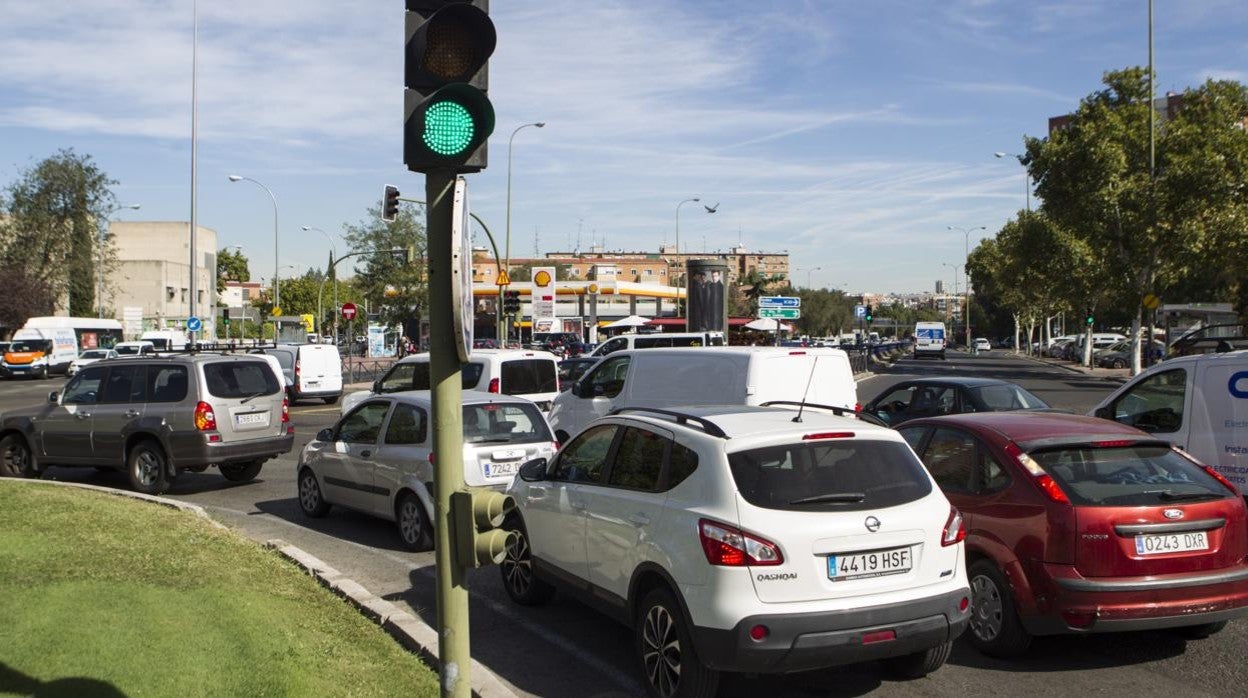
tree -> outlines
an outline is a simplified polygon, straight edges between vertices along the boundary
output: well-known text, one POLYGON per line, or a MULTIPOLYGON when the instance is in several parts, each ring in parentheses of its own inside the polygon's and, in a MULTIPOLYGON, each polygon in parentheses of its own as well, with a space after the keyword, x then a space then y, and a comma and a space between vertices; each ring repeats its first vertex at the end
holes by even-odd
POLYGON ((110 188, 117 183, 96 166, 89 156, 80 156, 71 149, 65 149, 22 172, 18 180, 7 187, 7 228, 0 251, 0 264, 15 265, 34 278, 49 280, 57 293, 69 293, 70 316, 95 316, 96 280, 102 257, 107 258, 102 237, 102 227, 115 209, 116 200, 110 188))
POLYGON ((389 224, 380 219, 381 206, 379 202, 368 210, 368 216, 356 225, 348 225, 343 236, 353 251, 377 251, 377 254, 366 254, 352 260, 355 264, 355 286, 367 301, 370 307, 376 309, 382 323, 387 326, 405 325, 405 321, 418 320, 426 312, 428 300, 427 273, 427 244, 425 230, 412 205, 402 204, 395 221, 389 224), (404 250, 412 253, 406 263, 390 250, 404 250))
POLYGON ((232 252, 230 247, 219 251, 217 258, 217 294, 223 293, 226 287, 226 282, 245 282, 250 281, 249 261, 240 249, 232 252))
POLYGON ((8 336, 15 330, 22 327, 30 317, 50 315, 55 304, 55 293, 50 283, 44 279, 15 264, 0 265, 0 289, 4 289, 4 301, 0 303, 0 337, 8 336))

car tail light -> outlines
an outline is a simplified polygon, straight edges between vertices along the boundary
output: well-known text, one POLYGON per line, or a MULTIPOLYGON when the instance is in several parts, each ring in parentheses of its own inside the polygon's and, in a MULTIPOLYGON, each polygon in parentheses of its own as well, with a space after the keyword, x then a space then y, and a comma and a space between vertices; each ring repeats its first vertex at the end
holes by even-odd
POLYGON ((430 465, 433 465, 435 460, 435 456, 433 452, 430 452, 428 456, 427 455, 427 459, 430 465))
POLYGON ((861 412, 863 411, 863 407, 861 403, 856 403, 854 408, 856 412, 861 412))
POLYGON ((1069 505, 1071 501, 1054 478, 1045 472, 1038 463, 1014 444, 1010 443, 1005 448, 1006 453, 1012 457, 1025 469, 1032 475, 1034 481, 1041 491, 1052 501, 1056 503, 1069 505))
POLYGON ((948 546, 957 544, 965 540, 966 536, 966 531, 963 518, 959 511, 955 508, 951 507, 949 516, 942 532, 941 542, 942 546, 948 546))
POLYGON ((881 642, 893 641, 897 639, 895 630, 890 629, 888 630, 876 631, 865 633, 862 637, 862 644, 865 645, 881 642))
POLYGON ((1067 625, 1073 628, 1080 629, 1085 629, 1091 626, 1096 619, 1096 613, 1089 611, 1063 611, 1060 615, 1067 625))
POLYGON ((1131 446, 1137 443, 1135 440, 1124 440, 1108 440, 1096 441, 1092 443, 1093 447, 1100 448, 1121 448, 1131 446))
POLYGON ((552 441, 552 448, 556 453, 559 450, 561 445, 559 441, 552 441))
POLYGON ((749 631, 749 635, 751 639, 757 642, 760 642, 768 637, 770 633, 769 628, 765 625, 759 624, 751 627, 749 631))
POLYGON ((290 422, 289 409, 289 403, 287 398, 282 398, 282 411, 281 422, 284 424, 290 422))
POLYGON ((1234 484, 1232 483, 1220 473, 1210 466, 1201 463, 1200 466, 1203 470, 1229 490, 1235 495, 1239 494, 1238 490, 1234 484))
POLYGON ((769 566, 783 564, 783 557, 779 548, 775 544, 760 538, 747 534, 736 528, 702 518, 699 522, 699 535, 706 559, 711 565, 740 567, 747 566, 769 566))
POLYGON ((301 359, 296 358, 293 370, 296 382, 298 382, 301 372, 301 359))
POLYGON ((197 429, 201 431, 209 431, 217 429, 215 414, 211 406, 205 402, 201 401, 197 403, 194 413, 194 423, 197 429))
POLYGON ((819 440, 828 439, 851 438, 855 436, 855 432, 820 432, 818 433, 805 434, 802 438, 804 440, 819 440))
POLYGON ((500 382, 499 378, 492 378, 488 385, 488 393, 500 393, 500 382))
POLYGON ((802 351, 791 351, 790 350, 789 355, 804 355, 808 352, 802 351))

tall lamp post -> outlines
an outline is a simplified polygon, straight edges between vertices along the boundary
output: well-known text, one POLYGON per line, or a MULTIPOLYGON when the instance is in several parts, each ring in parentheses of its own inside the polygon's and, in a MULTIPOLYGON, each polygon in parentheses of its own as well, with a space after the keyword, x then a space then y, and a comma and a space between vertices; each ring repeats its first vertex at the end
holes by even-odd
POLYGON ((963 285, 963 290, 966 299, 965 314, 964 319, 967 343, 970 348, 971 353, 976 353, 971 335, 971 323, 969 306, 970 302, 970 295, 969 272, 966 266, 966 262, 969 262, 969 237, 970 233, 976 230, 987 230, 986 226, 980 226, 968 228, 963 228, 952 226, 947 226, 947 230, 964 232, 964 257, 963 272, 967 279, 963 285))
POLYGON ((1024 167, 1025 181, 1025 192, 1026 210, 1030 213, 1030 176, 1028 171, 1024 162, 1024 156, 1019 154, 1007 153, 998 151, 994 153, 996 158, 1013 157, 1017 160, 1020 165, 1024 167))
MULTIPOLYGON (((958 295, 959 273, 959 265, 948 263, 942 263, 942 266, 950 267, 953 271, 954 299, 954 303, 958 302, 957 295, 958 295)), ((950 309, 950 303, 946 303, 946 314, 952 322, 953 317, 952 312, 950 309)))
POLYGON ((262 183, 252 178, 233 174, 228 176, 229 182, 247 181, 252 182, 266 191, 271 198, 273 205, 274 219, 274 264, 275 270, 273 279, 274 281, 274 307, 280 308, 279 251, 278 220, 278 207, 276 198, 271 190, 262 183))
POLYGON ((691 202, 700 202, 700 198, 695 197, 683 200, 679 202, 676 208, 675 244, 676 248, 676 254, 679 255, 681 251, 679 236, 679 219, 680 208, 685 204, 691 202))
MULTIPOLYGON (((512 168, 512 155, 514 138, 519 131, 530 126, 540 128, 545 127, 545 122, 531 122, 519 126, 513 130, 509 138, 508 147, 507 190, 505 221, 505 263, 503 269, 510 277, 510 215, 512 168)), ((499 287, 499 295, 496 304, 496 312, 499 326, 501 326, 501 309, 503 294, 510 286, 499 287)), ((505 342, 507 337, 499 337, 499 342, 505 342)))
MULTIPOLYGON (((105 243, 108 237, 106 232, 101 231, 99 235, 99 242, 98 246, 99 258, 99 267, 97 275, 97 301, 98 313, 97 317, 104 318, 104 253, 105 243)), ((116 207, 106 213, 105 220, 111 232, 111 217, 116 213, 123 210, 140 210, 141 204, 130 204, 116 207)))
MULTIPOLYGON (((330 266, 327 270, 326 277, 327 279, 334 265, 334 261, 337 257, 336 246, 331 236, 325 231, 319 228, 312 226, 301 226, 302 231, 317 231, 324 235, 331 244, 331 255, 330 266)), ((335 279, 333 303, 335 309, 334 318, 334 333, 335 345, 337 342, 337 319, 338 315, 337 308, 337 284, 335 279)), ((323 331, 322 325, 323 321, 323 311, 320 300, 318 295, 318 309, 316 327, 318 331, 323 331)))
POLYGON ((807 272, 807 284, 806 288, 809 289, 811 288, 811 274, 815 271, 821 270, 821 267, 816 267, 812 268, 799 268, 794 271, 798 272, 805 271, 807 272))

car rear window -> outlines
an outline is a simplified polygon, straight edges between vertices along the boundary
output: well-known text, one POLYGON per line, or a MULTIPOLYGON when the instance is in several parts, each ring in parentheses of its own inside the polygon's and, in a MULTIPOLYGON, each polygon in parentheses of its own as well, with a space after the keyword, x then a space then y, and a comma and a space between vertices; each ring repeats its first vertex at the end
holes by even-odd
POLYGON ((211 362, 204 365, 204 373, 207 389, 211 395, 222 398, 242 398, 277 394, 281 389, 268 363, 260 361, 211 362))
POLYGON ((501 371, 501 392, 511 395, 522 395, 555 392, 558 386, 557 363, 552 360, 530 359, 516 359, 503 361, 501 371))
MULTIPOLYGON (((418 362, 404 363, 400 362, 394 365, 390 371, 382 378, 381 393, 388 393, 411 390, 431 390, 430 366, 429 362, 418 362)), ((469 363, 463 365, 461 369, 461 389, 466 390, 475 389, 483 371, 483 365, 479 363, 469 363)))
POLYGON ((894 506, 918 500, 932 491, 931 480, 917 458, 904 442, 850 438, 768 447, 729 454, 729 464, 738 489, 749 503, 767 509, 813 511, 850 511, 894 506))
POLYGON ((1096 506, 1134 506, 1214 499, 1230 496, 1230 492, 1200 467, 1168 446, 1151 444, 1116 447, 1098 447, 1090 446, 1055 448, 1030 452, 1030 457, 1058 482, 1073 504, 1096 506))
POLYGON ((1043 408, 1048 406, 1038 398, 1025 390, 1013 385, 990 385, 968 389, 993 411, 1002 411, 1043 408))
POLYGON ((507 443, 527 443, 555 440, 545 420, 535 404, 518 403, 492 403, 463 406, 463 427, 464 441, 469 444, 484 443, 494 444, 507 443))

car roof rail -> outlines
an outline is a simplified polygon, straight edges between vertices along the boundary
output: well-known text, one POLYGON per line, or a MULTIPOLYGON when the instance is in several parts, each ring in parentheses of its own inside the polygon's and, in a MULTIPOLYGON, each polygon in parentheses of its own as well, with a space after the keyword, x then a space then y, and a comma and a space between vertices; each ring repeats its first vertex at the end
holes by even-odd
POLYGON ((850 415, 869 423, 888 428, 889 424, 878 417, 869 413, 858 410, 835 406, 799 401, 777 400, 762 403, 758 406, 766 407, 771 406, 792 406, 807 407, 831 411, 838 416, 850 415))
POLYGON ((625 412, 643 412, 657 414, 673 418, 676 423, 687 426, 690 421, 698 424, 707 434, 725 439, 731 438, 716 423, 704 418, 672 410, 652 407, 634 406, 616 408, 608 414, 613 415, 618 415, 625 412))

